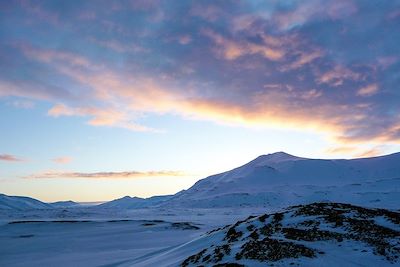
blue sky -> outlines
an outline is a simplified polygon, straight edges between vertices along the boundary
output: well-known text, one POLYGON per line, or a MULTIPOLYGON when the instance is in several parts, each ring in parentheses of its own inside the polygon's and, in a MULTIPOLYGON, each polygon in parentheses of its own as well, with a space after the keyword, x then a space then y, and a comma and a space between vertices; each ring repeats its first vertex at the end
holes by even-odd
POLYGON ((146 197, 157 194, 171 194, 188 187, 200 178, 238 166, 261 154, 284 151, 300 156, 326 158, 375 156, 398 151, 400 138, 400 1, 221 1, 102 1, 79 3, 72 1, 10 1, 0 4, 0 192, 15 195, 28 195, 47 201, 70 199, 79 201, 108 200, 126 195, 146 197))

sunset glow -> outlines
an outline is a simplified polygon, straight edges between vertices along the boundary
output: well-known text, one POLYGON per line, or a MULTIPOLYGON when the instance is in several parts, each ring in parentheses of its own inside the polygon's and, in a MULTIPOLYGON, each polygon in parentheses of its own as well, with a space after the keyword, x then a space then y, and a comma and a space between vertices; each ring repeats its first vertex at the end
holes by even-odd
POLYGON ((49 201, 72 199, 78 201, 104 201, 128 195, 143 197, 175 193, 192 185, 201 178, 236 167, 259 155, 280 151, 311 158, 349 158, 381 155, 400 151, 400 1, 323 0, 301 1, 171 1, 151 0, 129 1, 87 1, 78 5, 75 1, 3 1, 0 6, 0 185, 2 194, 26 195, 49 201))

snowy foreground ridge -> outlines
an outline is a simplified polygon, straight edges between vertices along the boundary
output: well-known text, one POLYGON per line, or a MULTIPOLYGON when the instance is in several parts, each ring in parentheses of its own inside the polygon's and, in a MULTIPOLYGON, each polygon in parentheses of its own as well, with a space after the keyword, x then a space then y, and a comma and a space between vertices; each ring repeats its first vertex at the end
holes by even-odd
POLYGON ((400 213, 381 209, 369 209, 353 205, 338 203, 311 203, 313 204, 295 206, 274 214, 266 214, 259 216, 251 216, 244 220, 208 232, 201 237, 178 247, 166 253, 143 262, 137 262, 138 265, 151 266, 165 265, 178 266, 264 266, 268 264, 279 266, 297 265, 308 266, 370 266, 395 265, 400 264, 400 213))

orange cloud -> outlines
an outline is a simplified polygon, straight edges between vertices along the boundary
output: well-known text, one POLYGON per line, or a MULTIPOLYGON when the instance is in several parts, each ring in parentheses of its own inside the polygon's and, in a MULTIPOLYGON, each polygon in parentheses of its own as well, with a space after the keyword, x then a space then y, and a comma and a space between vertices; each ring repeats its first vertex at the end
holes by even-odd
POLYGON ((92 117, 88 122, 89 125, 96 126, 104 126, 125 128, 130 130, 139 131, 152 131, 156 132, 157 130, 144 126, 137 124, 132 122, 130 117, 126 113, 118 111, 117 109, 109 108, 103 109, 94 107, 74 108, 69 107, 63 104, 57 104, 48 111, 48 115, 55 117, 64 116, 88 116, 92 117))
POLYGON ((357 147, 353 146, 340 146, 338 147, 329 148, 324 152, 326 152, 330 154, 349 154, 354 155, 354 154, 358 149, 357 147))
POLYGON ((373 157, 382 155, 383 153, 382 149, 376 147, 371 149, 370 149, 362 152, 356 155, 356 157, 362 158, 367 157, 373 157))

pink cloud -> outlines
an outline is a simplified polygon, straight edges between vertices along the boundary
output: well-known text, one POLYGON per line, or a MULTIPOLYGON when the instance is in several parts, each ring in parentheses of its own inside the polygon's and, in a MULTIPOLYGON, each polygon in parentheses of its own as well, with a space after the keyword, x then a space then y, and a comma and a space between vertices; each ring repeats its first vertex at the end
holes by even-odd
POLYGON ((323 84, 323 83, 332 85, 333 86, 338 86, 342 85, 345 80, 347 80, 358 81, 362 79, 362 75, 350 69, 340 65, 336 65, 333 69, 324 73, 317 78, 317 82, 323 84))
POLYGON ((277 61, 283 58, 285 54, 285 51, 279 48, 273 47, 266 44, 257 44, 248 42, 240 41, 236 41, 228 39, 217 33, 208 29, 203 30, 203 34, 213 40, 216 45, 216 49, 217 54, 228 60, 234 60, 240 57, 245 55, 249 55, 258 54, 268 59, 273 61, 277 61))
POLYGON ((62 156, 64 157, 58 157, 53 159, 54 162, 60 164, 67 164, 71 162, 72 160, 72 158, 67 156, 62 156))
POLYGON ((20 162, 23 161, 23 160, 13 155, 7 154, 0 154, 0 161, 16 162, 20 162))
POLYGON ((379 88, 377 84, 371 84, 361 88, 357 91, 357 95, 366 97, 371 96, 375 94, 379 91, 379 88))

